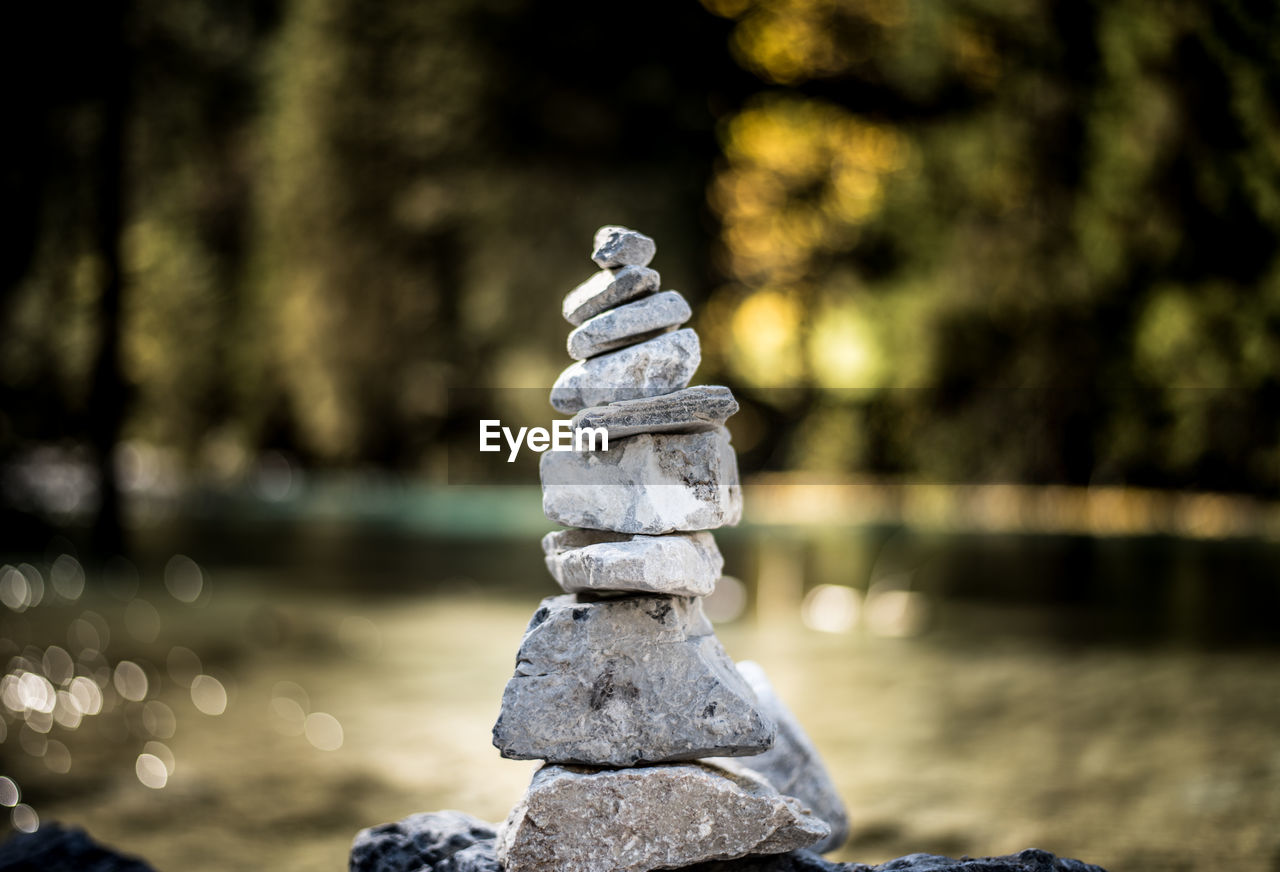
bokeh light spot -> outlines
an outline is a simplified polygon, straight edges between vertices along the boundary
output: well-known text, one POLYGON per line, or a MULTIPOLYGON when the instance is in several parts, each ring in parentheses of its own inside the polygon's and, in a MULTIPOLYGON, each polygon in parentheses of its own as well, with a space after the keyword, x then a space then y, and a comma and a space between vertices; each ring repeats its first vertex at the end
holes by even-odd
POLYGON ((222 683, 212 676, 205 674, 200 674, 193 679, 190 690, 193 703, 199 711, 207 715, 216 716, 223 714, 227 706, 227 693, 222 683))
POLYGON ((140 701, 145 698, 148 690, 148 678, 142 667, 132 661, 125 660, 117 664, 113 677, 114 686, 122 698, 132 701, 140 701))
POLYGON ((856 624, 861 606, 861 598, 859 592, 848 586, 824 584, 813 588, 804 598, 801 608, 801 619, 808 628, 822 632, 835 633, 849 632, 856 624))
POLYGON ((7 776, 0 776, 0 806, 12 808, 20 802, 21 793, 16 782, 7 776))
POLYGON ((169 772, 164 761, 154 754, 150 753, 143 753, 138 756, 135 765, 135 772, 138 779, 143 785, 149 788, 159 790, 166 786, 169 776, 169 772))
POLYGON ((322 712, 314 712, 307 716, 304 729, 307 740, 316 748, 320 750, 331 751, 339 749, 342 745, 344 740, 343 728, 337 719, 332 715, 322 712))
POLYGON ((49 770, 57 774, 66 774, 70 771, 72 763, 71 755, 68 749, 62 742, 55 740, 48 740, 43 760, 49 770))
POLYGON ((709 620, 718 623, 730 622, 740 617, 745 610, 747 603, 747 592, 744 584, 736 578, 722 575, 712 593, 703 600, 704 612, 709 620))
POLYGON ((11 815, 11 822, 14 829, 28 834, 36 832, 39 827, 39 817, 33 808, 26 804, 19 804, 13 808, 11 815))
POLYGON ((174 598, 185 603, 193 603, 200 598, 205 583, 202 571, 195 561, 185 555, 177 554, 172 557, 166 565, 164 573, 165 586, 174 598))
POLYGON ((198 655, 190 649, 182 646, 176 646, 170 649, 166 661, 167 669, 170 676, 175 682, 183 686, 189 687, 194 679, 203 672, 203 666, 198 655))
POLYGON ((69 554, 62 554, 56 558, 50 568, 50 582, 54 590, 59 596, 72 601, 79 599, 83 592, 85 584, 85 573, 79 561, 69 554))

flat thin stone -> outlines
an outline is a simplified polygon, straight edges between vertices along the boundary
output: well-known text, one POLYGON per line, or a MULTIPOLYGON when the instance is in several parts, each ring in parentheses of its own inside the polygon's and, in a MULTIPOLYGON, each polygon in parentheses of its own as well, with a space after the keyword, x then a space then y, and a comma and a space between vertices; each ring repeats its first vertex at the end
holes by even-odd
MULTIPOLYGON (((1077 860, 1057 857, 1049 852, 1031 849, 1008 856, 956 859, 920 853, 898 858, 879 865, 831 862, 805 848, 785 853, 749 856, 734 860, 707 862, 688 867, 684 872, 1106 872, 1102 868, 1077 860)), ((349 872, 495 872, 499 869, 495 849, 495 825, 479 822, 484 829, 463 832, 452 829, 451 820, 459 812, 438 812, 414 815, 399 824, 424 844, 440 844, 444 833, 449 833, 451 842, 460 846, 443 861, 381 866, 367 865, 353 852, 349 872), (473 865, 461 869, 458 860, 470 859, 473 865)), ((50 828, 43 826, 36 834, 13 836, 0 847, 0 855, 7 860, 24 841, 38 842, 50 828)))
POLYGON ((723 559, 711 533, 705 531, 657 536, 615 534, 589 530, 567 530, 548 533, 542 541, 547 567, 557 582, 567 593, 590 592, 627 592, 658 593, 683 596, 707 596, 713 591, 723 569, 723 559))
POLYGON ((569 292, 562 303, 562 313, 565 319, 576 326, 594 316, 629 300, 659 290, 661 279, 657 271, 641 266, 625 266, 620 268, 602 270, 569 292))
POLYGON ((713 430, 724 424, 725 420, 737 412, 740 406, 728 387, 699 385, 654 397, 621 401, 585 409, 576 414, 572 422, 573 429, 582 427, 603 428, 608 431, 610 439, 618 439, 642 433, 687 433, 713 430))
POLYGON ((499 831, 495 849, 505 872, 641 872, 661 868, 678 868, 709 860, 728 860, 746 855, 780 853, 800 848, 826 835, 826 825, 803 810, 795 800, 781 795, 764 780, 746 771, 694 763, 629 770, 594 771, 577 767, 545 766, 534 775, 529 790, 499 831))
POLYGON ((737 663, 737 669, 752 688, 761 706, 777 724, 777 735, 772 749, 758 755, 740 758, 736 762, 760 774, 782 793, 796 798, 829 825, 831 832, 826 838, 810 847, 813 851, 822 852, 833 850, 843 844, 849 833, 849 822, 845 807, 815 747, 795 717, 777 695, 762 667, 751 661, 737 663))
POLYGON ((735 457, 728 430, 722 427, 710 432, 687 434, 643 434, 609 442, 609 451, 546 451, 540 457, 544 513, 551 521, 562 525, 631 534, 659 535, 677 531, 708 530, 739 523, 743 504, 735 457))
POLYGON ((606 268, 626 265, 646 266, 656 254, 656 243, 652 238, 631 229, 619 226, 604 226, 598 229, 594 237, 592 259, 598 265, 606 268))
POLYGON ((691 597, 637 596, 598 600, 566 595, 545 599, 533 617, 519 650, 515 672, 504 690, 500 714, 493 730, 493 741, 504 757, 613 767, 758 753, 772 745, 775 725, 758 711, 752 692, 722 648, 701 608, 701 599, 691 597))
POLYGON ((558 377, 551 391, 551 405, 561 413, 571 414, 585 408, 617 401, 656 396, 685 388, 701 362, 699 341, 695 330, 685 328, 571 365, 558 377))
POLYGON ((585 321, 568 335, 567 344, 569 355, 574 359, 583 360, 666 332, 688 321, 692 313, 687 301, 676 291, 664 291, 603 312, 585 321))

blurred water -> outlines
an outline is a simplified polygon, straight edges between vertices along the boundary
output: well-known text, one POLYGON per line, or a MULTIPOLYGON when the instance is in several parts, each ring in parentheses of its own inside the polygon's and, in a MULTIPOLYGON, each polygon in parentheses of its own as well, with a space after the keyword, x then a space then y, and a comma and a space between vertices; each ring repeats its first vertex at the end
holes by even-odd
MULTIPOLYGON (((731 656, 759 660, 821 748, 851 809, 854 836, 839 856, 871 862, 918 850, 977 855, 1035 846, 1120 869, 1275 869, 1280 859, 1280 649, 1272 626, 1280 593, 1280 546, 1265 542, 923 534, 892 527, 794 530, 754 527, 720 534, 732 582, 709 604, 731 656)), ((499 820, 520 795, 535 764, 500 760, 488 737, 523 627, 540 597, 554 592, 534 536, 520 529, 493 542, 455 529, 445 538, 372 518, 267 519, 211 513, 196 521, 155 523, 140 530, 139 563, 84 568, 56 541, 44 556, 12 555, 0 577, 0 652, 8 677, 1 691, 0 796, 15 827, 54 819, 85 826, 100 839, 170 870, 342 868, 355 830, 422 810, 451 807, 499 820)))

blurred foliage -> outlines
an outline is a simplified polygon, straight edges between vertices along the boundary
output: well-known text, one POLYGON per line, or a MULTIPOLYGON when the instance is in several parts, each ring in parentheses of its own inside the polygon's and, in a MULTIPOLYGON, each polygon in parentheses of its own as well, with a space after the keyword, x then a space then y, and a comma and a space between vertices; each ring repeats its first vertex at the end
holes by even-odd
POLYGON ((1280 493, 1280 119, 1280 13, 1270 4, 940 0, 705 0, 640 9, 574 2, 548 9, 525 0, 358 4, 351 0, 120 0, 32 5, 6 34, 5 68, 19 88, 1 161, 14 225, 4 240, 0 308, 0 462, 44 443, 78 444, 92 429, 96 350, 113 330, 121 337, 122 438, 164 446, 217 478, 235 480, 263 449, 291 451, 310 464, 373 464, 440 474, 447 442, 473 441, 476 410, 451 402, 450 388, 547 386, 565 362, 557 298, 589 273, 584 248, 596 225, 624 222, 657 236, 664 280, 692 298, 705 344, 702 380, 725 379, 746 401, 734 429, 746 466, 947 478, 1122 483, 1280 493), (112 172, 122 181, 118 252, 125 284, 118 322, 102 313, 104 218, 92 195, 112 172), (102 82, 119 48, 127 86, 121 166, 102 164, 111 99, 102 82), (113 46, 112 15, 123 21, 123 46, 113 46))
POLYGON ((736 59, 770 85, 720 127, 724 153, 708 195, 722 223, 718 264, 725 277, 708 310, 709 326, 731 376, 759 389, 800 384, 866 389, 848 394, 758 391, 758 400, 799 423, 769 452, 800 468, 868 469, 954 479, 1136 483, 1276 492, 1280 484, 1280 259, 1276 258, 1280 194, 1280 17, 1274 4, 1169 2, 1064 3, 901 0, 703 0, 709 10, 737 21, 731 42, 736 59), (843 432, 845 451, 813 450, 815 432, 823 443, 843 432))

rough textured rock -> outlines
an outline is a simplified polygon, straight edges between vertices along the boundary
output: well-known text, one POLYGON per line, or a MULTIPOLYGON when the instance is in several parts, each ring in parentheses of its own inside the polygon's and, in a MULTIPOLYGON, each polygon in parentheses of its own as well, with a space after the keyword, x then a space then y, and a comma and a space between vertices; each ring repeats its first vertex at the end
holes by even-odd
POLYGON ((683 764, 631 770, 601 770, 548 766, 536 772, 528 791, 499 831, 496 848, 505 872, 644 872, 658 868, 678 868, 711 859, 730 859, 754 853, 779 853, 797 849, 827 835, 827 826, 803 810, 795 800, 781 795, 764 780, 744 770, 729 770, 702 764, 683 764))
POLYGON ((547 567, 557 582, 567 593, 590 592, 625 592, 658 593, 685 596, 707 596, 713 591, 723 568, 723 559, 710 532, 679 533, 662 536, 630 535, 591 530, 566 530, 548 533, 542 541, 547 567))
POLYGON ((566 295, 562 304, 562 314, 565 319, 576 326, 594 316, 629 300, 655 291, 659 288, 661 279, 657 271, 641 266, 628 266, 617 269, 608 269, 600 271, 576 287, 566 295))
POLYGON ((349 860, 350 872, 416 872, 423 869, 434 869, 440 872, 496 872, 498 867, 492 851, 492 840, 495 835, 493 826, 458 810, 413 815, 400 821, 361 830, 355 838, 349 860), (468 856, 486 861, 464 866, 450 860, 462 851, 471 851, 468 856))
POLYGON ((154 872, 153 868, 142 860, 122 855, 97 843, 82 830, 63 826, 56 823, 44 823, 33 833, 15 833, 0 846, 0 872, 154 872))
POLYGON ((551 405, 560 412, 570 414, 590 406, 663 394, 685 388, 701 361, 699 340, 694 330, 687 328, 661 335, 643 342, 572 364, 558 377, 551 391, 551 405))
MULTIPOLYGON (((801 849, 786 853, 701 863, 686 867, 685 872, 1106 872, 1102 868, 1075 860, 1057 857, 1050 853, 1032 849, 1008 856, 957 860, 935 855, 914 854, 877 865, 831 862, 808 850, 801 849)), ((352 854, 350 872, 495 872, 500 868, 497 863, 494 838, 496 827, 477 821, 473 834, 459 833, 459 838, 468 844, 442 861, 422 862, 409 858, 400 866, 363 864, 352 854), (493 865, 472 865, 464 868, 444 865, 450 859, 465 856, 473 862, 486 858, 493 865)), ((442 831, 457 832, 453 824, 457 811, 414 815, 399 825, 417 832, 423 844, 443 842, 442 831)), ((37 867, 7 867, 0 864, 0 872, 15 872, 37 867)), ((17 836, 0 849, 0 859, 10 843, 27 837, 17 836)))
POLYGON ((562 302, 562 316, 576 327, 596 315, 627 301, 656 291, 660 286, 660 274, 656 271, 642 266, 626 266, 618 269, 605 269, 595 274, 568 293, 562 302))
POLYGON ((726 428, 704 433, 655 435, 644 434, 610 443, 609 451, 583 452, 543 452, 540 461, 544 513, 551 521, 567 526, 634 534, 658 535, 676 531, 708 530, 738 523, 743 507, 734 451, 726 428))
POLYGON ((753 754, 768 749, 774 738, 774 724, 759 711, 752 692, 719 643, 696 597, 634 596, 593 601, 571 595, 546 598, 533 617, 518 652, 515 672, 504 690, 500 714, 493 730, 493 741, 504 757, 606 766, 688 760, 711 756, 753 754))
POLYGON ((581 360, 658 335, 685 323, 691 316, 691 309, 681 294, 675 291, 663 291, 603 312, 587 320, 570 333, 567 340, 567 351, 572 358, 581 360))
POLYGON ((754 662, 745 661, 737 664, 737 668, 752 688, 760 705, 777 724, 777 733, 773 747, 760 755, 741 758, 736 762, 762 775, 783 794, 795 797, 830 826, 830 835, 809 849, 819 852, 832 850, 842 845, 850 832, 846 809, 815 747, 795 717, 779 698, 762 668, 754 662))
POLYGON ((626 265, 646 266, 656 254, 656 243, 652 238, 633 230, 619 226, 605 226, 598 229, 594 237, 592 259, 598 265, 605 268, 626 265))
POLYGON ((655 397, 621 401, 584 409, 576 414, 572 422, 574 429, 581 427, 604 428, 609 432, 610 440, 644 433, 687 433, 713 430, 724 424, 725 420, 737 412, 740 406, 728 387, 699 385, 655 397))

